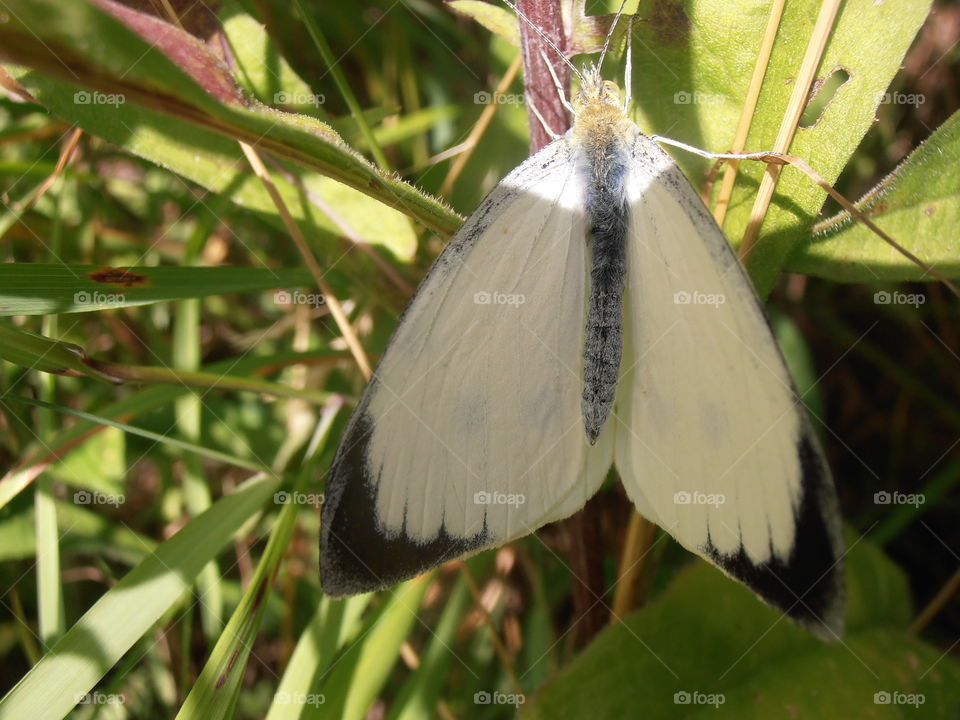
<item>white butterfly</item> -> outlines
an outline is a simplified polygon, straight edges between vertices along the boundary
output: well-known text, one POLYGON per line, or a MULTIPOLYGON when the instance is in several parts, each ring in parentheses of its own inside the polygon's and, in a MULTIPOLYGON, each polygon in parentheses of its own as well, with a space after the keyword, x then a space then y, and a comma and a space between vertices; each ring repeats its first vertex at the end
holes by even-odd
POLYGON ((441 254, 404 315, 341 440, 327 483, 321 535, 321 579, 327 594, 346 595, 387 587, 450 559, 504 543, 581 509, 614 465, 638 511, 691 550, 749 586, 760 597, 824 636, 842 633, 843 603, 840 522, 828 468, 755 292, 722 233, 676 164, 626 116, 617 87, 593 68, 583 73, 572 129, 516 168, 489 194, 441 254))

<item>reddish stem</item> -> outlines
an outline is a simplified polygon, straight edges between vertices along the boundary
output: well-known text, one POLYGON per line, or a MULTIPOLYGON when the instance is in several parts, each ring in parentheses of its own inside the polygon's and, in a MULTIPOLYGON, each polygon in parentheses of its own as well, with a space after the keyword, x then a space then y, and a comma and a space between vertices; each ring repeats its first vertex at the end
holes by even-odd
POLYGON ((552 139, 530 108, 532 102, 554 132, 561 134, 570 127, 569 114, 563 105, 552 76, 544 60, 544 55, 550 62, 567 98, 569 97, 570 69, 557 54, 531 26, 533 23, 565 53, 567 46, 567 38, 563 25, 560 0, 519 0, 518 9, 531 22, 519 21, 525 85, 525 94, 529 121, 531 155, 548 144, 552 139))

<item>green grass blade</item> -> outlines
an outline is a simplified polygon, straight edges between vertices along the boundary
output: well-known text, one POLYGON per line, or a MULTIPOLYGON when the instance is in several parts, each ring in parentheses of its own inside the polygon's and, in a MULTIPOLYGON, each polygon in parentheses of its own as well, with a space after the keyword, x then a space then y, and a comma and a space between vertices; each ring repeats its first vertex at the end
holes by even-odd
POLYGON ((329 718, 337 720, 363 720, 394 666, 401 646, 406 640, 417 619, 417 613, 421 599, 434 574, 430 573, 402 584, 392 590, 387 603, 358 641, 349 647, 324 680, 322 687, 325 699, 324 704, 308 707, 305 716, 311 718, 329 718))
POLYGON ((174 266, 145 266, 113 268, 101 265, 33 263, 2 263, 0 267, 0 316, 87 312, 150 304, 163 301, 236 293, 245 293, 282 288, 311 287, 315 284, 308 270, 299 268, 192 267, 174 266))
POLYGON ((360 618, 372 599, 372 593, 335 601, 327 596, 321 600, 316 612, 299 639, 271 703, 266 720, 300 720, 309 707, 326 703, 325 695, 317 692, 323 675, 331 665, 338 650, 354 638, 360 626, 360 618))
MULTIPOLYGON (((252 579, 239 605, 233 614, 177 716, 177 720, 189 720, 195 718, 206 720, 217 720, 230 717, 240 689, 246 666, 266 604, 265 599, 271 588, 280 563, 286 551, 295 526, 299 506, 295 503, 285 503, 282 508, 276 523, 271 531, 269 541, 252 579)), ((316 451, 301 473, 295 488, 299 490, 312 477, 310 472, 328 440, 330 428, 342 403, 336 402, 325 408, 316 432, 316 451)))
POLYGON ((0 702, 0 719, 61 720, 77 705, 77 698, 89 692, 96 684, 187 590, 203 567, 228 543, 238 529, 265 505, 279 486, 279 481, 258 477, 247 482, 233 493, 221 499, 202 515, 192 520, 102 596, 0 702))

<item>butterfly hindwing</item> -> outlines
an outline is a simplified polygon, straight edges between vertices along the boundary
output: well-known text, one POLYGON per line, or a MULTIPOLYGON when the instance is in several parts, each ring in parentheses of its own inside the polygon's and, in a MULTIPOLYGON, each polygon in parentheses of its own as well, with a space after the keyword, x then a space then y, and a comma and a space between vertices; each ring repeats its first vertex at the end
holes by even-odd
POLYGON ((630 217, 625 318, 627 340, 617 410, 620 421, 615 441, 618 469, 629 493, 640 508, 684 545, 747 584, 763 598, 798 619, 822 630, 840 632, 842 600, 839 517, 828 470, 780 351, 752 285, 718 227, 676 165, 650 139, 638 134, 628 187, 630 217))

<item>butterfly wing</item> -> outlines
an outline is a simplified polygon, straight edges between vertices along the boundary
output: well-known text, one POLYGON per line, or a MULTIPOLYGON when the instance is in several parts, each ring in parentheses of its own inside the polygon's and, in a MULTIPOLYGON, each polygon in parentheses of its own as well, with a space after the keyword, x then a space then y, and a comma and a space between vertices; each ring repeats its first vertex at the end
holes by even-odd
POLYGON ((624 359, 617 399, 616 462, 627 490, 640 512, 669 531, 679 542, 748 585, 764 599, 823 635, 841 632, 843 595, 839 514, 829 472, 757 296, 725 238, 677 166, 648 138, 638 135, 626 185, 629 207, 624 359))
POLYGON ((403 317, 341 440, 327 484, 321 531, 321 579, 326 594, 343 595, 383 588, 445 561, 508 540, 578 510, 599 485, 612 462, 612 432, 590 447, 584 435, 580 406, 587 264, 582 189, 569 142, 561 138, 519 166, 494 189, 439 257, 403 317))

